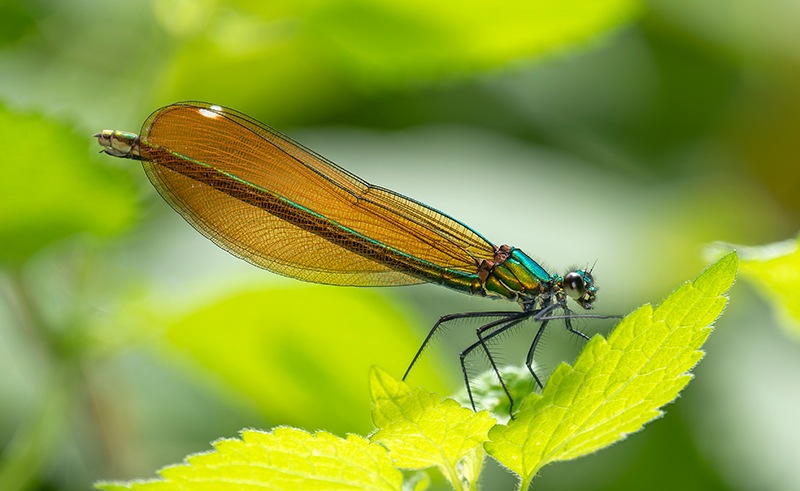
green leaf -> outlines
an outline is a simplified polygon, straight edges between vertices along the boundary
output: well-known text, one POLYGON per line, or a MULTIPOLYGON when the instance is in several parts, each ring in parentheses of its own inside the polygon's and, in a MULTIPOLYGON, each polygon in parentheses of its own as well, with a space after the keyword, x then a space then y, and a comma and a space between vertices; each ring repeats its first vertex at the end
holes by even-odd
POLYGON ((0 3, 0 45, 10 45, 36 29, 35 18, 36 7, 28 2, 16 1, 5 1, 0 3))
POLYGON ((725 248, 729 250, 735 248, 741 259, 741 276, 754 284, 757 292, 763 295, 764 299, 772 305, 779 314, 780 323, 790 335, 800 340, 800 291, 797 287, 800 282, 800 237, 759 247, 747 247, 728 245, 717 245, 715 249, 725 248))
MULTIPOLYGON (((476 404, 485 409, 499 422, 504 423, 509 419, 510 411, 510 401, 506 392, 498 382, 497 374, 493 369, 489 369, 476 376, 470 378, 472 396, 476 404)), ((530 371, 524 366, 507 365, 498 367, 503 379, 506 388, 514 401, 521 401, 531 394, 532 382, 530 371)), ((471 407, 472 402, 466 389, 462 388, 453 398, 464 407, 471 407)))
MULTIPOLYGON (((397 307, 373 291, 314 285, 303 285, 286 288, 271 288, 234 294, 198 308, 174 320, 166 320, 168 340, 204 368, 206 373, 214 373, 230 387, 254 403, 267 419, 294 426, 320 428, 338 433, 357 432, 364 434, 372 429, 365 415, 371 407, 365 387, 365 375, 375 359, 380 359, 384 365, 395 371, 402 371, 408 364, 408 354, 418 349, 419 333, 397 307)), ((419 377, 436 385, 444 385, 432 366, 420 370, 419 377)))
POLYGON ((405 383, 397 381, 381 369, 373 368, 370 373, 370 389, 374 405, 371 418, 378 430, 371 436, 371 440, 383 444, 389 451, 391 457, 396 466, 407 469, 421 469, 437 466, 456 489, 461 489, 463 481, 472 484, 477 481, 484 455, 481 445, 488 440, 487 433, 496 421, 485 411, 475 413, 451 399, 444 399, 421 388, 411 389, 405 383))
POLYGON ((486 454, 483 445, 476 447, 461 460, 458 465, 456 470, 459 477, 465 482, 469 484, 468 489, 475 491, 479 489, 479 480, 485 459, 486 454))
POLYGON ((467 73, 499 67, 513 60, 528 59, 594 39, 633 18, 640 4, 632 0, 601 0, 590 2, 579 0, 513 2, 504 4, 502 8, 476 0, 460 2, 457 10, 447 3, 412 0, 377 2, 351 0, 323 3, 315 11, 308 11, 309 34, 323 49, 342 61, 360 81, 379 82, 393 85, 406 83, 415 79, 437 79, 447 75, 467 73), (389 30, 393 36, 384 35, 389 30))
POLYGON ((430 487, 431 481, 429 474, 425 471, 408 472, 404 477, 403 490, 406 491, 424 491, 430 487))
POLYGON ((69 236, 85 232, 102 235, 118 232, 132 221, 135 209, 133 188, 122 173, 91 159, 88 150, 92 140, 89 135, 76 135, 71 128, 54 122, 37 115, 25 115, 12 112, 0 105, 0 146, 3 150, 3 170, 0 189, 0 263, 19 263, 49 244, 69 236))
POLYGON ((237 8, 217 12, 214 2, 182 2, 180 12, 170 4, 154 10, 164 29, 188 41, 181 44, 164 75, 162 99, 170 100, 200 91, 207 100, 225 100, 234 107, 256 99, 267 109, 273 122, 292 117, 298 112, 319 116, 320 108, 330 108, 332 100, 343 100, 353 96, 354 89, 368 92, 406 87, 437 80, 463 77, 547 54, 566 52, 579 46, 592 43, 635 18, 641 8, 637 0, 561 0, 557 2, 537 0, 507 3, 501 8, 479 0, 461 1, 455 9, 451 4, 417 0, 390 0, 378 2, 363 0, 341 0, 334 2, 282 2, 277 4, 251 0, 237 2, 237 8), (301 90, 304 97, 294 101, 281 95, 291 91, 301 90), (209 64, 229 77, 208 77, 209 64), (274 67, 280 67, 280 76, 276 78, 274 67))
POLYGON ((655 310, 647 304, 629 315, 616 327, 607 340, 598 335, 591 339, 573 367, 562 363, 550 378, 542 394, 534 394, 524 401, 515 419, 507 424, 494 427, 489 434, 491 441, 485 444, 487 452, 508 468, 522 477, 522 489, 526 489, 539 469, 548 463, 572 459, 591 453, 620 440, 662 414, 660 407, 672 401, 691 378, 689 371, 704 355, 700 348, 710 333, 712 323, 721 313, 727 301, 725 294, 735 279, 738 262, 736 254, 732 252, 710 267, 692 283, 686 283, 672 294, 655 310))
POLYGON ((270 432, 243 430, 241 439, 228 439, 216 441, 212 452, 189 456, 186 463, 161 469, 160 480, 100 483, 96 487, 109 491, 133 490, 142 491, 196 490, 239 491, 250 489, 289 490, 402 490, 402 473, 393 467, 385 449, 359 436, 349 435, 345 440, 326 432, 309 433, 294 428, 277 428, 270 432))

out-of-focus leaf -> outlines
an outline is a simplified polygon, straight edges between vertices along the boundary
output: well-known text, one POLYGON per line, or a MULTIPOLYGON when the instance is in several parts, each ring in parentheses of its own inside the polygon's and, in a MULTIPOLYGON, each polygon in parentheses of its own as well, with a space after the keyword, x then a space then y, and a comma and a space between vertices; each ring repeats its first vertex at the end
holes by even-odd
POLYGON ((7 43, 13 42, 35 29, 35 20, 31 9, 36 8, 34 2, 23 2, 16 0, 6 0, 0 3, 0 45, 7 43))
POLYGON ((77 135, 68 127, 35 115, 26 115, 14 113, 0 106, 0 146, 3 150, 2 173, 0 186, 0 264, 20 262, 49 244, 68 236, 81 233, 106 234, 117 232, 130 223, 134 215, 134 191, 123 174, 90 158, 87 148, 92 140, 90 135, 77 135))
POLYGON ((673 293, 655 310, 647 304, 629 315, 616 327, 607 340, 598 335, 591 339, 573 366, 561 364, 550 378, 542 394, 533 394, 525 400, 515 419, 490 431, 491 441, 485 445, 487 452, 523 479, 521 489, 526 489, 540 468, 549 463, 573 459, 596 451, 620 440, 662 414, 660 407, 674 400, 691 378, 689 371, 704 355, 700 348, 711 331, 711 325, 721 313, 727 301, 726 293, 736 277, 738 261, 735 253, 731 253, 710 267, 693 282, 685 284, 673 293))
POLYGON ((75 375, 71 369, 67 368, 53 374, 51 381, 45 385, 46 391, 38 405, 27 413, 27 420, 17 428, 12 440, 4 443, 3 451, 0 455, 0 481, 3 491, 21 491, 33 488, 32 484, 38 481, 38 477, 51 462, 56 449, 61 447, 65 438, 69 410, 75 391, 75 375))
POLYGON ((405 475, 403 486, 403 491, 424 491, 430 487, 431 481, 429 474, 425 471, 418 471, 414 472, 410 472, 405 475))
MULTIPOLYGON (((397 309, 377 294, 369 290, 308 285, 304 287, 255 291, 232 296, 203 307, 168 325, 168 337, 172 344, 187 352, 206 369, 219 375, 229 385, 253 401, 265 416, 280 423, 310 428, 322 427, 335 432, 368 432, 371 428, 364 415, 369 411, 370 403, 366 390, 368 367, 378 363, 402 374, 421 341, 417 332, 397 309)), ((422 368, 415 376, 435 381, 438 376, 422 368)))
POLYGON ((501 6, 479 1, 461 2, 457 5, 418 0, 381 2, 351 0, 342 2, 322 2, 315 9, 306 11, 309 35, 340 62, 345 62, 365 84, 372 80, 392 84, 439 79, 444 77, 495 68, 516 60, 532 59, 545 53, 565 50, 579 43, 594 39, 632 18, 638 8, 638 2, 629 0, 605 0, 590 2, 570 0, 557 2, 538 0, 505 3, 501 6))
POLYGON ((244 0, 236 2, 237 9, 217 7, 209 3, 200 8, 193 3, 186 17, 197 19, 195 31, 181 23, 176 29, 173 15, 161 15, 163 27, 177 36, 188 37, 165 76, 164 99, 200 97, 232 106, 248 103, 251 114, 259 114, 252 101, 256 100, 269 110, 269 121, 292 117, 291 111, 314 111, 318 115, 335 98, 344 102, 353 91, 372 91, 399 88, 456 77, 462 77, 555 52, 562 52, 593 41, 634 18, 639 9, 639 2, 632 0, 565 1, 551 2, 540 0, 506 3, 501 6, 479 1, 461 2, 457 5, 416 0, 373 2, 362 0, 343 0, 335 2, 299 2, 280 4, 244 0), (286 92, 303 94, 302 100, 287 101, 286 92), (210 77, 209 70, 227 73, 227 77, 210 77))
POLYGON ((728 249, 735 248, 741 259, 741 275, 756 286, 756 291, 762 294, 765 300, 771 304, 778 313, 781 323, 789 334, 800 340, 800 292, 797 287, 800 281, 800 238, 796 238, 785 241, 756 247, 747 247, 728 245, 717 245, 715 249, 728 249))
MULTIPOLYGON (((511 408, 509 398, 506 392, 498 382, 497 374, 493 369, 489 369, 470 379, 471 388, 473 399, 477 407, 488 410, 499 422, 506 422, 509 418, 511 408)), ((506 365, 498 368, 502 375, 505 387, 515 402, 515 409, 518 409, 518 403, 531 393, 532 385, 532 377, 527 367, 521 366, 506 365)), ((472 402, 465 387, 455 395, 454 399, 466 407, 470 407, 472 402)))
POLYGON ((312 434, 293 428, 278 428, 269 433, 251 430, 242 432, 242 439, 228 439, 217 441, 212 452, 189 456, 186 463, 165 468, 160 471, 161 479, 149 481, 135 481, 116 483, 99 483, 96 487, 109 491, 133 490, 142 491, 180 491, 193 490, 238 491, 246 489, 281 490, 336 490, 353 489, 379 491, 402 490, 402 473, 394 468, 384 448, 356 435, 351 435, 343 439, 326 432, 312 434))

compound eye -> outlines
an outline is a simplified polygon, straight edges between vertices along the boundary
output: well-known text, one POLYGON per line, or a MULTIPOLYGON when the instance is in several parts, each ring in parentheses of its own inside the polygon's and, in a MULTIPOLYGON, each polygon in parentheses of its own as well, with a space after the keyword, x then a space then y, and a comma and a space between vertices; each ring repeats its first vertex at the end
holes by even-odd
POLYGON ((576 272, 571 272, 564 276, 563 283, 564 289, 568 296, 576 300, 580 299, 585 293, 586 285, 583 276, 576 272))

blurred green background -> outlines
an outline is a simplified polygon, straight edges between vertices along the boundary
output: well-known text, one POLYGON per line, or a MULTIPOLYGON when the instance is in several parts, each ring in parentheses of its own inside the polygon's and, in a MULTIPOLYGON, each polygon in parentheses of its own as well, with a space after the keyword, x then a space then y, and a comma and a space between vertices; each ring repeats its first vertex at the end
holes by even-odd
MULTIPOLYGON (((338 288, 305 284, 258 270, 224 253, 193 230, 158 197, 135 162, 103 157, 91 135, 102 129, 136 131, 153 109, 180 100, 201 100, 233 107, 277 128, 371 182, 394 189, 456 216, 496 243, 519 246, 554 272, 594 262, 600 289, 596 312, 625 314, 642 303, 655 302, 704 267, 703 249, 713 240, 756 245, 792 237, 800 227, 800 41, 800 3, 788 0, 687 2, 614 0, 541 2, 304 1, 192 0, 115 1, 0 0, 0 486, 1 490, 87 490, 95 480, 142 478, 243 428, 288 425, 343 434, 370 432, 367 368, 377 364, 399 377, 431 324, 442 314, 504 306, 431 286, 385 289, 338 288)), ((545 468, 535 482, 536 489, 796 490, 800 481, 799 350, 749 284, 739 281, 693 381, 663 418, 620 444, 591 457, 545 468)), ((409 381, 445 395, 460 390, 457 352, 473 335, 468 325, 442 335, 409 381)), ((539 360, 546 372, 578 352, 581 343, 556 327, 549 332, 539 360)), ((515 479, 491 464, 483 481, 485 490, 512 488, 515 479)), ((525 353, 498 345, 503 361, 520 363, 525 353)), ((579 327, 589 333, 608 332, 611 322, 584 322, 579 327)))

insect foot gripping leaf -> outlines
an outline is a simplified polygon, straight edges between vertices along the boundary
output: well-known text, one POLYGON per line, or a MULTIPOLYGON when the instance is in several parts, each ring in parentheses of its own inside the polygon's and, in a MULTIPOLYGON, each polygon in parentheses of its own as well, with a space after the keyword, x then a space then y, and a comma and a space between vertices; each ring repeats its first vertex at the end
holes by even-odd
POLYGON ((100 483, 96 487, 108 491, 134 490, 139 491, 181 491, 192 490, 239 491, 244 489, 295 490, 323 490, 360 489, 376 491, 402 490, 402 473, 394 468, 384 448, 359 436, 351 435, 344 439, 325 432, 313 434, 294 428, 278 428, 270 432, 247 430, 242 432, 242 439, 228 439, 216 441, 213 452, 189 456, 185 464, 167 467, 160 471, 161 479, 120 483, 100 483))
POLYGON ((648 304, 631 313, 616 327, 607 340, 598 335, 588 343, 573 367, 563 364, 557 367, 541 395, 533 394, 525 400, 515 418, 506 425, 496 425, 489 433, 490 441, 485 444, 486 451, 506 467, 521 476, 520 489, 527 489, 538 470, 548 463, 572 459, 591 453, 620 440, 662 414, 660 408, 673 400, 692 377, 689 371, 704 355, 700 349, 710 332, 712 323, 721 313, 727 301, 725 294, 735 280, 738 264, 736 253, 730 253, 711 266, 692 283, 686 283, 673 293, 655 310, 648 304))
POLYGON ((374 367, 370 374, 370 388, 374 405, 372 416, 374 425, 379 429, 370 437, 372 441, 380 443, 386 447, 395 465, 400 468, 417 470, 437 466, 456 490, 475 489, 485 455, 481 445, 488 440, 487 432, 496 422, 486 411, 475 413, 451 399, 445 399, 419 388, 411 390, 405 383, 397 381, 385 372, 374 367))

